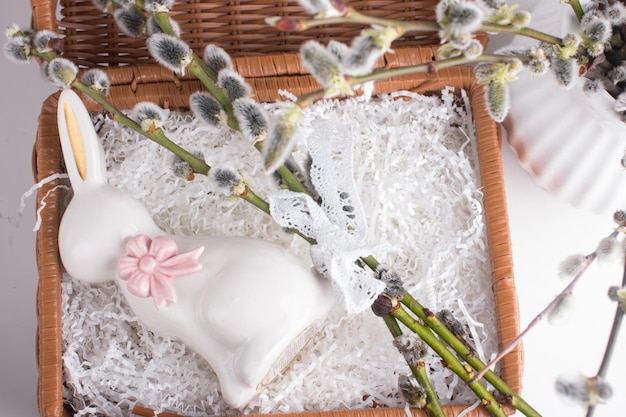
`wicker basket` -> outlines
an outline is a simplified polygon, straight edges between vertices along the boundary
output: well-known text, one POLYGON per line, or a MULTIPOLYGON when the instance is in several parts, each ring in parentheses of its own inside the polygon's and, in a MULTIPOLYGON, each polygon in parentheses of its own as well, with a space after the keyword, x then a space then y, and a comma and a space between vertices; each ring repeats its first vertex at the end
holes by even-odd
MULTIPOLYGON (((320 27, 300 34, 280 33, 264 24, 264 17, 276 15, 298 15, 303 13, 296 4, 266 0, 213 1, 183 0, 176 3, 172 16, 180 25, 186 41, 199 52, 207 43, 215 43, 232 54, 236 70, 244 76, 253 88, 259 101, 278 100, 278 89, 287 89, 297 95, 319 89, 318 85, 301 65, 296 51, 302 42, 313 37, 349 41, 362 28, 348 27, 320 27)), ((202 88, 200 83, 190 78, 178 77, 156 64, 149 58, 144 42, 121 35, 112 19, 94 9, 91 0, 61 0, 60 5, 54 0, 31 0, 34 28, 52 30, 65 35, 65 56, 83 67, 104 66, 112 82, 110 100, 119 108, 130 109, 138 102, 148 100, 173 109, 186 107, 189 94, 202 88)), ((501 347, 517 335, 519 324, 517 300, 514 283, 503 175, 500 156, 500 130, 485 112, 482 88, 476 84, 468 68, 455 68, 428 75, 402 77, 376 84, 376 93, 383 93, 404 89, 422 93, 438 93, 445 85, 464 89, 469 93, 477 131, 479 159, 484 191, 484 204, 492 266, 492 284, 496 299, 499 337, 501 347)), ((37 235, 37 257, 39 276, 37 299, 38 329, 37 333, 38 385, 38 406, 42 417, 71 416, 72 412, 64 404, 62 385, 61 341, 61 265, 58 252, 57 235, 61 215, 63 195, 58 189, 46 197, 47 205, 42 214, 42 223, 37 235)), ((45 101, 42 108, 34 151, 33 166, 37 182, 63 170, 62 158, 57 130, 56 105, 59 97, 55 94, 45 101)), ((437 1, 365 1, 351 1, 353 7, 381 17, 415 19, 432 19, 437 1)), ((386 55, 381 65, 392 67, 428 62, 434 59, 438 38, 434 34, 423 37, 405 37, 394 44, 395 53, 386 55)), ((501 371, 504 380, 516 391, 521 389, 522 351, 519 347, 503 359, 501 371)), ((376 409, 323 412, 324 417, 405 415, 403 410, 376 409)), ((54 188, 57 182, 53 181, 39 189, 39 200, 54 188)), ((456 416, 465 406, 446 406, 447 416, 456 416)), ((133 411, 142 415, 154 415, 152 411, 138 407, 133 411)), ((468 414, 475 417, 488 414, 479 408, 468 414)), ((95 104, 87 102, 91 110, 97 110, 95 104)), ((415 415, 423 415, 421 411, 415 410, 415 415)))

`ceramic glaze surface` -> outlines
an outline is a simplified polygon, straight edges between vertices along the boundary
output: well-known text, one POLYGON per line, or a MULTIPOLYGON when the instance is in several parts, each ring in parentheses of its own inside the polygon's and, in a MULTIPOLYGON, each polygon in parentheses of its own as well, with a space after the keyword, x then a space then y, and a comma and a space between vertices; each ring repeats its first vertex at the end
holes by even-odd
MULTIPOLYGON (((626 126, 613 109, 613 100, 605 91, 591 97, 582 93, 582 81, 568 90, 559 87, 552 74, 532 77, 525 70, 518 80, 510 83, 511 103, 510 113, 504 124, 507 130, 509 143, 516 152, 524 168, 533 175, 537 183, 552 193, 578 207, 603 215, 611 214, 615 211, 626 207, 626 173, 619 163, 626 148, 626 126)), ((556 1, 540 1, 532 12, 531 27, 559 36, 573 31, 576 23, 574 14, 569 5, 556 1)), ((516 46, 535 45, 535 41, 517 36, 512 43, 516 46)))
POLYGON ((86 110, 76 94, 68 90, 61 93, 58 117, 62 148, 73 189, 75 194, 62 219, 59 234, 59 249, 64 266, 73 278, 94 282, 116 280, 138 318, 157 334, 178 338, 207 360, 218 376, 224 399, 234 408, 241 408, 254 397, 267 375, 275 373, 274 364, 286 362, 280 355, 286 350, 295 356, 292 343, 301 344, 300 336, 325 319, 333 303, 332 291, 328 282, 320 278, 286 249, 261 240, 230 237, 180 237, 168 235, 158 228, 145 208, 131 196, 107 184, 103 152, 86 110), (128 289, 128 281, 117 274, 118 261, 127 255, 126 242, 138 235, 145 235, 149 239, 164 237, 175 242, 178 253, 194 252, 202 268, 187 275, 174 277, 168 281, 176 294, 175 301, 158 307, 152 297, 138 296, 128 289), (69 139, 78 135, 82 140, 85 151, 84 157, 75 154, 69 139), (87 174, 82 176, 76 161, 85 163, 87 174), (71 120, 75 116, 80 132, 72 132, 71 120), (68 107, 67 102, 74 116, 66 114, 68 107))

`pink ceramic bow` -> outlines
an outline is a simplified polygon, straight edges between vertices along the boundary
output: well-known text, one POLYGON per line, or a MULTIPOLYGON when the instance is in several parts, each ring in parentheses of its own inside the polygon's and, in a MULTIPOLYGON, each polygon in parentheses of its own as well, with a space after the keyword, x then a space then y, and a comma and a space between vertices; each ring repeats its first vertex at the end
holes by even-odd
POLYGON ((140 234, 129 240, 126 246, 127 256, 122 257, 118 263, 117 271, 120 278, 128 282, 127 287, 132 294, 141 297, 153 296, 156 307, 160 309, 169 303, 176 302, 176 293, 169 280, 176 277, 180 277, 192 274, 200 270, 202 266, 198 259, 204 250, 204 246, 182 254, 178 254, 178 248, 176 242, 166 236, 158 236, 151 240, 147 235, 140 234))

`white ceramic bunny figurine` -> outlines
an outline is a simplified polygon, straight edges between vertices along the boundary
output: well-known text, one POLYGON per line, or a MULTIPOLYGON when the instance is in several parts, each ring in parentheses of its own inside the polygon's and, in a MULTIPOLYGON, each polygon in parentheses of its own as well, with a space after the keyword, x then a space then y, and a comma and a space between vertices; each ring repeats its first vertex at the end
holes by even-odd
POLYGON ((214 237, 185 238, 168 235, 158 228, 142 204, 129 195, 107 184, 105 158, 88 113, 79 97, 69 89, 61 93, 58 108, 58 120, 62 149, 74 195, 62 219, 59 232, 60 255, 65 268, 72 277, 93 283, 116 280, 137 317, 158 335, 177 338, 205 358, 217 374, 225 401, 234 408, 241 408, 251 400, 260 388, 280 372, 293 358, 310 338, 317 324, 324 320, 333 304, 332 292, 328 282, 318 277, 287 250, 264 241, 246 238, 214 237))

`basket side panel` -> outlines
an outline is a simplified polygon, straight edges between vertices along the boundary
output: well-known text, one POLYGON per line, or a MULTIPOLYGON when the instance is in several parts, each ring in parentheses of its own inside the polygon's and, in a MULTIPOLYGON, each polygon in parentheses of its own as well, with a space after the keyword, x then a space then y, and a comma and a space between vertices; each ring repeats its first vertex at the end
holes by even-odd
POLYGON ((56 32, 58 28, 56 20, 56 10, 57 2, 48 0, 31 0, 31 12, 32 10, 31 26, 40 30, 44 30, 44 29, 56 32))
MULTIPOLYGON (((44 198, 47 206, 41 213, 41 226, 37 233, 37 244, 36 249, 39 278, 37 294, 37 314, 38 318, 37 335, 37 355, 39 376, 38 383, 38 406, 42 417, 59 417, 64 415, 62 392, 61 333, 61 270, 58 252, 57 238, 61 207, 61 197, 60 190, 54 188, 60 184, 57 179, 44 185, 38 190, 37 201, 41 202, 44 198)), ((58 95, 54 95, 44 102, 39 119, 39 123, 34 151, 36 180, 40 181, 49 176, 60 172, 60 148, 57 130, 56 111, 58 95)))
MULTIPOLYGON (((477 83, 472 86, 473 95, 473 115, 476 122, 480 166, 484 193, 483 201, 487 226, 492 268, 492 276, 493 288, 496 300, 500 345, 501 350, 519 334, 520 321, 518 300, 515 286, 512 253, 509 230, 508 214, 501 154, 501 129, 487 114, 483 87, 477 83)), ((501 365, 504 378, 512 389, 519 393, 522 387, 523 361, 523 347, 519 345, 503 359, 501 365)))

